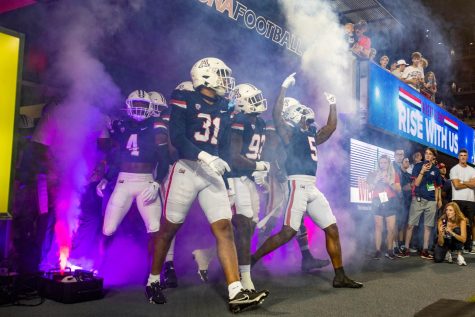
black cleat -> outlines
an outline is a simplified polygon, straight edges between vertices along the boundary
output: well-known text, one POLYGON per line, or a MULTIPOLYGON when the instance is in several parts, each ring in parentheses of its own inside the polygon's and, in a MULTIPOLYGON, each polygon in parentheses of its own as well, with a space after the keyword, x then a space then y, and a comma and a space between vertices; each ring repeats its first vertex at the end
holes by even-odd
POLYGON ((199 270, 198 273, 201 279, 204 283, 208 283, 209 279, 208 278, 208 270, 199 270))
POLYGON ((164 271, 163 277, 161 283, 164 287, 169 288, 175 288, 178 286, 177 282, 177 278, 173 263, 172 261, 167 261, 169 262, 165 262, 164 271))
POLYGON ((302 271, 307 273, 312 271, 326 266, 330 264, 330 261, 326 259, 325 260, 313 258, 314 257, 307 257, 309 258, 304 258, 302 259, 301 268, 302 271))
POLYGON ((165 304, 167 301, 165 296, 162 291, 162 289, 159 282, 157 281, 148 286, 146 286, 146 296, 149 301, 149 303, 154 304, 165 304))
POLYGON ((335 277, 333 281, 333 287, 336 288, 362 288, 363 286, 363 284, 359 282, 357 282, 349 278, 345 275, 343 279, 338 279, 335 277))
POLYGON ((264 300, 269 294, 268 290, 257 291, 253 290, 241 290, 234 298, 229 300, 229 308, 232 313, 238 313, 244 311, 261 304, 264 300))

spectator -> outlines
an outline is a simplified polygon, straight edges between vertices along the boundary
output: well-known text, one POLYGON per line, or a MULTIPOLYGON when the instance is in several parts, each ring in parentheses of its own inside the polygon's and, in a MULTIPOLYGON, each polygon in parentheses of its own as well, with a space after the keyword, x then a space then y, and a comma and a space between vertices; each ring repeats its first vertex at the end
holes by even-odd
POLYGON ((452 257, 451 252, 453 251, 457 253, 457 264, 461 266, 463 265, 467 265, 462 255, 463 246, 467 236, 467 230, 466 232, 467 223, 466 219, 456 202, 449 202, 445 208, 444 213, 438 220, 438 235, 437 242, 434 253, 434 262, 438 263, 443 262, 444 259, 451 263, 452 263, 452 257))
POLYGON ((423 57, 422 56, 421 61, 419 67, 422 68, 423 72, 425 71, 425 70, 428 66, 429 65, 428 60, 423 57))
POLYGON ((467 238, 465 242, 465 248, 468 252, 472 253, 473 248, 472 241, 475 236, 475 231, 473 226, 475 206, 475 169, 467 164, 468 157, 468 153, 466 149, 460 149, 458 157, 459 163, 450 170, 450 178, 452 182, 452 194, 453 202, 457 203, 464 216, 468 218, 467 225, 471 225, 472 232, 468 231, 467 238))
POLYGON ((426 74, 424 86, 422 91, 425 96, 432 101, 435 102, 435 95, 437 92, 437 84, 434 72, 431 71, 426 74))
POLYGON ((397 62, 393 62, 390 67, 390 72, 393 73, 397 68, 397 62))
POLYGON ((344 25, 345 39, 348 44, 350 49, 352 48, 355 42, 354 33, 354 24, 352 23, 347 23, 344 25))
MULTIPOLYGON (((398 240, 398 244, 399 248, 404 245, 405 235, 407 228, 408 217, 412 198, 412 175, 408 171, 410 166, 409 159, 407 157, 403 159, 401 169, 401 175, 400 182, 401 180, 402 198, 402 202, 401 207, 397 216, 398 240)), ((399 250, 396 250, 396 254, 400 254, 399 250)))
POLYGON ((414 52, 411 56, 412 60, 412 65, 407 67, 402 74, 401 78, 404 82, 408 84, 416 90, 419 91, 424 79, 424 72, 420 65, 421 65, 422 54, 418 52, 414 52))
POLYGON ((410 166, 407 172, 412 174, 413 166, 422 161, 422 154, 418 151, 417 151, 412 154, 412 162, 413 162, 410 166))
POLYGON ((448 202, 452 201, 452 195, 451 180, 447 178, 447 172, 446 165, 442 162, 438 164, 438 168, 439 168, 442 180, 441 194, 442 206, 444 207, 448 202))
POLYGON ((433 257, 428 251, 431 230, 435 223, 435 218, 437 207, 441 205, 441 201, 437 200, 440 196, 438 192, 441 182, 440 172, 435 164, 437 153, 436 149, 430 148, 425 149, 425 161, 417 163, 413 168, 412 177, 414 180, 414 187, 412 200, 409 214, 408 227, 406 233, 405 246, 402 252, 403 257, 409 257, 409 244, 411 240, 414 226, 418 226, 421 215, 424 214, 424 228, 423 249, 420 256, 425 259, 432 259, 433 257))
POLYGON ((384 69, 388 71, 389 71, 387 67, 389 61, 389 57, 385 55, 383 55, 380 59, 380 66, 384 69))
POLYGON ((378 169, 368 176, 368 183, 373 194, 372 207, 374 213, 375 227, 375 241, 376 251, 373 259, 380 259, 381 255, 381 249, 383 225, 383 220, 386 220, 387 235, 386 244, 386 250, 385 257, 392 259, 395 257, 393 252, 392 245, 394 239, 396 219, 397 203, 397 193, 401 191, 399 176, 394 169, 391 163, 390 158, 386 155, 382 155, 378 161, 378 169))
POLYGON ((404 73, 404 71, 408 65, 405 61, 404 59, 401 59, 397 61, 396 65, 396 69, 392 71, 392 74, 399 78, 401 78, 402 74, 404 73))
POLYGON ((354 25, 354 32, 356 36, 357 42, 353 45, 352 50, 353 53, 362 58, 369 59, 370 55, 371 47, 371 42, 370 38, 363 34, 367 31, 367 22, 363 20, 361 20, 361 21, 354 25))
POLYGON ((371 48, 370 50, 370 54, 369 59, 372 61, 374 61, 374 57, 375 58, 377 54, 377 50, 375 48, 371 48))

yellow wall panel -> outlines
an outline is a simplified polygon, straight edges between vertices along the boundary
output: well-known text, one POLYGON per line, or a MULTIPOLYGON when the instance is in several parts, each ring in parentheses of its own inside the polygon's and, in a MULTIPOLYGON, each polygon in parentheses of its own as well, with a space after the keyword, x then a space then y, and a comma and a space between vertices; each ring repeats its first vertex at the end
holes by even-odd
POLYGON ((8 214, 10 210, 9 202, 12 188, 11 187, 12 183, 11 179, 12 175, 12 162, 14 147, 14 139, 15 117, 16 111, 19 75, 19 64, 22 44, 20 37, 4 33, 0 28, 0 146, 0 217, 8 214))

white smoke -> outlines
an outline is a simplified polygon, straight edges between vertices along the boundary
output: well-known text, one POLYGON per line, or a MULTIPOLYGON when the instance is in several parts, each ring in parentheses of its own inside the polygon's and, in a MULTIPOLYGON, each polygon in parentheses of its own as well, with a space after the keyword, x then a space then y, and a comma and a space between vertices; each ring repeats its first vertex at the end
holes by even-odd
POLYGON ((50 114, 57 126, 57 133, 50 148, 54 157, 58 179, 57 198, 55 202, 57 220, 55 231, 60 251, 60 257, 62 268, 69 255, 72 235, 77 226, 77 221, 80 211, 79 205, 81 194, 88 183, 92 172, 100 157, 97 148, 97 139, 106 127, 103 112, 110 110, 122 103, 120 99, 120 91, 97 56, 98 49, 106 38, 112 36, 123 27, 127 15, 143 8, 144 0, 131 0, 119 2, 86 0, 79 3, 75 1, 63 1, 53 8, 49 23, 49 46, 56 56, 48 76, 54 85, 61 87, 62 100, 59 105, 50 110, 50 114))
MULTIPOLYGON (((328 92, 336 95, 338 112, 354 113, 356 109, 352 91, 353 87, 353 73, 351 69, 353 58, 349 50, 348 44, 345 39, 343 27, 339 22, 337 15, 328 1, 319 0, 287 1, 282 0, 280 3, 287 20, 287 24, 290 30, 302 40, 303 53, 300 66, 296 76, 297 85, 307 82, 308 95, 315 97, 309 102, 304 100, 300 101, 315 109, 317 122, 321 126, 326 124, 329 108, 323 92, 328 92), (298 78, 303 76, 306 80, 302 81, 298 78)), ((347 191, 342 187, 350 185, 341 183, 341 177, 337 176, 345 173, 349 166, 345 153, 345 149, 342 142, 346 128, 339 121, 337 130, 327 142, 319 147, 319 167, 317 173, 317 185, 328 198, 336 215, 339 227, 343 254, 345 262, 355 254, 356 246, 354 242, 355 226, 354 221, 348 210, 344 210, 336 204, 342 200, 342 193, 347 191)), ((288 92, 291 97, 292 91, 288 92)))
MULTIPOLYGON (((336 95, 340 111, 349 112, 355 111, 352 107, 352 75, 350 68, 352 58, 348 48, 348 44, 345 40, 343 28, 339 23, 337 15, 328 1, 318 0, 288 1, 280 1, 290 30, 302 40, 303 53, 301 61, 301 70, 297 73, 297 78, 302 75, 311 82, 311 89, 316 90, 316 95, 323 95, 323 90, 336 95)), ((318 101, 325 101, 322 97, 318 101)))

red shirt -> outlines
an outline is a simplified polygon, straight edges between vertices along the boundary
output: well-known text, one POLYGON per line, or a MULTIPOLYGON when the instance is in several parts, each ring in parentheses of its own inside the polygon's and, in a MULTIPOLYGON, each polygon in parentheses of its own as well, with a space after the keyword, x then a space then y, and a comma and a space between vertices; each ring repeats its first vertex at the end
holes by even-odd
POLYGON ((368 37, 364 35, 361 35, 358 40, 357 44, 367 50, 371 49, 371 39, 368 37))

